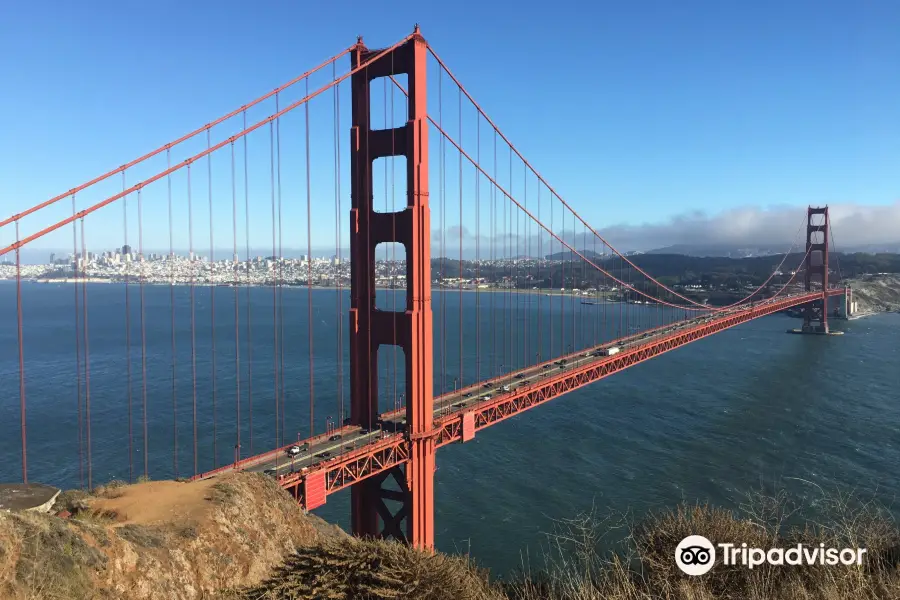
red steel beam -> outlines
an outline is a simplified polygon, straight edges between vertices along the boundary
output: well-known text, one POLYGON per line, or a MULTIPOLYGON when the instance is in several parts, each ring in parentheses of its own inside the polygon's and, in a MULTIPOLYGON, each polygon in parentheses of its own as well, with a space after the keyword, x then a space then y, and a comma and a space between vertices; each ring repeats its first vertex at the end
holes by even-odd
MULTIPOLYGON (((651 340, 635 348, 574 368, 556 376, 515 391, 501 397, 477 404, 439 419, 436 426, 438 432, 437 447, 463 440, 463 424, 467 413, 474 413, 475 428, 476 432, 545 402, 674 349, 745 322, 822 298, 821 292, 792 297, 761 305, 728 315, 701 325, 651 340)), ((843 294, 843 290, 829 290, 828 296, 843 294)))
MULTIPOLYGON (((664 353, 748 321, 822 298, 822 292, 814 292, 758 305, 682 331, 677 331, 609 357, 605 357, 492 400, 472 405, 435 421, 433 440, 437 448, 456 442, 467 441, 479 431, 576 389, 583 387, 664 353)), ((303 507, 310 510, 322 504, 318 501, 313 505, 308 505, 304 491, 307 478, 324 476, 326 495, 387 472, 399 465, 404 465, 410 460, 411 444, 406 433, 388 435, 360 448, 291 474, 278 476, 278 483, 293 494, 303 507)), ((277 449, 195 477, 208 477, 228 470, 244 468, 268 460, 283 449, 277 449)), ((828 296, 844 295, 844 289, 832 289, 827 292, 828 296)), ((321 441, 322 435, 303 442, 321 441)))
POLYGON ((290 490, 304 508, 310 510, 320 505, 309 506, 303 493, 305 480, 311 477, 317 477, 320 473, 324 473, 326 494, 330 494, 388 471, 397 466, 406 463, 410 458, 410 444, 405 435, 393 434, 352 452, 339 456, 292 474, 277 476, 278 483, 286 489, 290 490))

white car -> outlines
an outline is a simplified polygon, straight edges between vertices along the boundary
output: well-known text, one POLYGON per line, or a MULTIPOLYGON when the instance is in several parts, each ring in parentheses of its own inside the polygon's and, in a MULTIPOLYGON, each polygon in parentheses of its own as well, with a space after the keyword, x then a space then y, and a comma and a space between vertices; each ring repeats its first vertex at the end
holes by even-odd
POLYGON ((291 456, 296 456, 301 453, 301 449, 298 445, 294 445, 287 449, 286 453, 291 456))

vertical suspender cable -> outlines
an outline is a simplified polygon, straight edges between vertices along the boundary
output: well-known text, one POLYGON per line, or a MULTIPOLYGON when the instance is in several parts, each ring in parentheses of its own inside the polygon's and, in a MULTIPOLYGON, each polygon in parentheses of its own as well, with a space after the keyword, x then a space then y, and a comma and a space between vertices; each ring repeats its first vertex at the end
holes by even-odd
MULTIPOLYGON (((305 140, 306 148, 306 177, 307 199, 307 240, 309 260, 308 261, 307 296, 309 328, 308 326, 308 334, 309 376, 310 431, 310 438, 314 435, 314 354, 312 326, 312 302, 311 249, 311 182, 310 173, 309 102, 307 101, 304 106, 306 128, 305 140)), ((306 84, 307 97, 309 94, 309 82, 307 77, 306 84)))
MULTIPOLYGON (((481 380, 480 371, 481 362, 480 343, 480 283, 479 279, 480 253, 480 186, 481 174, 475 169, 475 202, 476 208, 475 231, 476 257, 474 271, 475 287, 476 321, 475 362, 475 370, 476 372, 474 381, 477 383, 481 380)), ((476 160, 480 165, 480 115, 476 112, 476 160)))
MULTIPOLYGON (((337 366, 338 370, 337 383, 338 416, 342 425, 344 420, 343 373, 343 292, 341 271, 342 267, 341 238, 341 201, 340 184, 341 180, 340 161, 340 120, 339 83, 334 86, 335 142, 335 203, 336 225, 335 234, 336 254, 339 263, 335 267, 335 276, 337 287, 336 303, 337 307, 336 314, 337 326, 336 330, 337 340, 337 366)), ((333 79, 337 79, 336 74, 336 63, 332 62, 333 79)), ((312 260, 308 255, 307 260, 312 260)))
MULTIPOLYGON (((238 271, 239 267, 237 245, 237 210, 236 187, 235 156, 234 141, 230 143, 231 159, 232 214, 233 224, 233 252, 231 269, 233 278, 234 307, 235 371, 235 402, 236 446, 240 444, 240 411, 241 393, 240 362, 239 294, 238 281, 239 275, 238 271)), ((214 453, 214 468, 218 468, 218 455, 214 453)), ((249 265, 249 254, 245 257, 249 265)))
MULTIPOLYGON (((19 374, 20 423, 20 428, 22 455, 22 473, 23 483, 28 484, 27 467, 26 417, 26 408, 23 341, 22 310, 21 285, 21 268, 20 249, 17 245, 16 250, 16 286, 17 308, 17 331, 19 374)), ((15 222, 16 228, 16 241, 19 242, 19 223, 18 218, 15 222)))
MULTIPOLYGON (((526 292, 525 299, 527 303, 524 309, 526 315, 524 328, 525 336, 523 347, 525 360, 522 365, 524 367, 529 365, 530 357, 528 335, 531 324, 531 308, 530 297, 526 294, 530 293, 526 287, 526 292)), ((530 225, 528 221, 525 221, 525 242, 524 246, 525 254, 525 262, 526 268, 530 261, 530 242, 529 235, 530 225)), ((524 205, 527 210, 527 170, 523 168, 523 193, 524 205)), ((517 216, 517 238, 519 233, 519 218, 525 219, 525 214, 517 216)), ((525 279, 527 285, 527 276, 525 279)))
MULTIPOLYGON (((126 368, 127 372, 126 378, 128 419, 129 455, 128 459, 129 465, 129 482, 134 483, 134 473, 133 454, 134 450, 133 435, 132 394, 132 378, 131 345, 130 335, 131 331, 130 322, 129 279, 130 262, 126 261, 124 277, 125 317, 126 368)), ((127 195, 123 197, 124 243, 131 252, 128 242, 127 195)), ((122 182, 123 192, 126 188, 126 172, 122 170, 122 182)))
POLYGON ((138 213, 138 239, 139 271, 140 313, 141 345, 141 366, 142 388, 141 394, 142 406, 143 448, 144 468, 143 472, 144 478, 149 477, 148 438, 147 399, 146 339, 145 314, 144 282, 145 278, 144 269, 143 235, 142 228, 142 192, 140 188, 137 193, 138 213))
MULTIPOLYGON (((550 314, 546 317, 550 324, 549 331, 550 329, 550 358, 556 356, 553 352, 553 269, 554 265, 553 254, 553 235, 548 236, 550 244, 550 255, 551 259, 548 262, 547 269, 550 281, 550 314)), ((550 207, 550 231, 553 231, 553 195, 551 192, 549 201, 550 207)))
MULTIPOLYGON (((217 461, 217 374, 216 351, 216 320, 215 315, 216 299, 215 294, 216 288, 212 276, 213 271, 210 271, 209 286, 211 317, 210 324, 211 340, 212 406, 213 434, 212 446, 213 450, 213 462, 215 468, 217 461)), ((210 246, 209 265, 212 270, 215 264, 214 240, 212 173, 211 158, 212 152, 207 157, 208 198, 210 246)), ((209 128, 207 134, 207 142, 208 150, 211 146, 211 136, 209 128)))
MULTIPOLYGON (((496 283, 497 277, 497 187, 493 182, 491 185, 491 275, 496 283)), ((499 291, 496 286, 491 291, 491 358, 490 371, 487 378, 492 380, 497 373, 497 314, 494 301, 499 291)), ((497 148, 497 133, 495 129, 494 134, 494 147, 497 148)), ((497 181, 497 170, 495 167, 494 172, 494 181, 497 181)))
POLYGON ((193 461, 194 476, 198 473, 197 418, 196 369, 196 338, 195 315, 195 273, 198 262, 194 256, 193 245, 192 203, 191 164, 187 165, 188 230, 189 248, 189 269, 191 336, 192 396, 193 461))
MULTIPOLYGON (((446 245, 446 154, 444 135, 440 142, 440 203, 441 220, 440 243, 440 287, 441 309, 441 379, 440 394, 443 395, 446 391, 446 353, 447 347, 446 330, 446 289, 444 282, 446 275, 445 267, 446 245)), ((442 90, 443 70, 439 70, 439 122, 442 128, 442 105, 443 95, 442 90)))
MULTIPOLYGON (((458 374, 459 380, 458 385, 458 389, 464 388, 463 373, 463 323, 462 319, 463 307, 462 282, 463 278, 463 258, 462 254, 463 224, 463 156, 459 153, 459 227, 458 231, 459 239, 459 257, 457 279, 458 277, 459 303, 458 309, 459 313, 458 320, 459 324, 458 328, 459 356, 458 374)), ((462 92, 459 88, 458 98, 459 108, 459 144, 462 146, 463 141, 462 136, 462 92)), ((448 412, 450 407, 448 403, 448 412)))
MULTIPOLYGON (((274 406, 275 428, 274 434, 276 447, 278 445, 280 413, 279 402, 278 339, 277 294, 277 264, 269 265, 267 260, 267 278, 271 278, 272 286, 273 344, 272 350, 273 354, 274 398, 274 406)), ((271 257, 273 261, 277 261, 276 246, 276 206, 274 142, 274 123, 270 120, 270 178, 271 200, 272 236, 272 253, 271 257)), ((276 470, 280 455, 276 453, 276 470)), ((279 98, 276 94, 276 103, 279 98)))
MULTIPOLYGON (((541 298, 544 294, 544 282, 541 278, 541 263, 544 262, 544 232, 538 226, 538 308, 538 349, 536 359, 539 364, 544 353, 543 307, 541 305, 541 298)), ((538 180, 538 203, 537 216, 539 222, 541 219, 541 182, 538 180)))
MULTIPOLYGON (((171 182, 171 173, 167 177, 168 213, 169 236, 170 292, 171 330, 171 384, 173 419, 172 423, 173 429, 173 477, 178 478, 178 465, 177 414, 176 389, 176 344, 174 287, 175 273, 175 256, 173 246, 173 224, 171 182)), ((167 159, 168 167, 171 168, 171 150, 167 148, 167 159)))
MULTIPOLYGON (((497 230, 496 199, 496 185, 492 185, 492 190, 493 198, 492 202, 493 206, 494 236, 496 240, 497 230)), ((498 169, 497 162, 497 133, 495 129, 493 148, 494 170, 494 181, 497 181, 497 173, 498 169)), ((491 379, 497 376, 497 351, 495 346, 494 352, 494 359, 490 375, 491 379)), ((500 340, 503 351, 505 355, 505 336, 502 331, 500 340)), ((497 273, 496 264, 495 263, 494 268, 497 273)), ((502 268, 498 271, 502 274, 502 268)), ((495 338, 495 344, 496 346, 496 336, 495 338)), ((500 293, 503 293, 501 288, 500 293)))
MULTIPOLYGON (((245 211, 245 235, 247 270, 246 300, 247 330, 247 374, 248 418, 249 454, 253 456, 253 403, 252 388, 253 354, 251 314, 251 274, 250 239, 248 157, 248 136, 243 136, 244 189, 245 211)), ((240 433, 240 421, 238 425, 236 456, 239 460, 241 454, 240 433)), ((243 110, 243 126, 246 130, 246 110, 243 110)))
MULTIPOLYGON (((79 467, 80 487, 84 489, 84 442, 82 410, 81 355, 79 300, 78 278, 79 272, 78 264, 79 258, 77 239, 77 223, 73 219, 73 274, 75 295, 75 331, 76 353, 76 390, 78 427, 79 467)), ((76 214, 76 204, 75 195, 72 194, 72 202, 73 218, 76 214)))
MULTIPOLYGON (((280 426, 281 436, 277 443, 279 447, 284 446, 285 429, 286 393, 286 385, 284 371, 284 300, 283 292, 284 280, 283 270, 284 266, 282 219, 282 193, 281 170, 280 116, 275 119, 276 135, 276 152, 278 219, 278 254, 277 258, 279 321, 279 344, 276 350, 279 354, 279 378, 281 385, 280 400, 280 426)), ((276 114, 278 111, 279 97, 276 93, 276 114)))
MULTIPOLYGON (((392 407, 399 410, 398 397, 397 343, 397 315, 396 300, 397 300, 395 275, 396 269, 396 243, 391 245, 391 260, 390 265, 391 283, 390 292, 392 300, 392 331, 393 390, 392 407)), ((395 176, 395 158, 396 148, 393 134, 391 140, 390 176, 391 198, 392 232, 391 239, 396 239, 395 176)), ((394 96, 395 90, 391 86, 390 107, 390 124, 387 120, 388 104, 385 96, 385 128, 393 130, 395 113, 394 106, 394 96)), ((387 176, 385 182, 385 210, 387 210, 387 176)), ((394 53, 391 53, 392 73, 394 69, 394 53)), ((387 92, 387 79, 384 79, 385 88, 385 95, 387 92)), ((386 174, 388 169, 387 161, 385 161, 386 174)))
MULTIPOLYGON (((84 343, 85 351, 85 358, 84 362, 85 372, 86 441, 87 449, 88 479, 88 489, 93 489, 92 482, 92 455, 91 432, 90 376, 89 339, 87 295, 86 276, 82 287, 82 300, 83 316, 82 320, 83 332, 82 338, 84 343)), ((82 216, 81 223, 82 258, 85 262, 85 275, 86 275, 87 263, 86 243, 84 229, 84 219, 82 216)))

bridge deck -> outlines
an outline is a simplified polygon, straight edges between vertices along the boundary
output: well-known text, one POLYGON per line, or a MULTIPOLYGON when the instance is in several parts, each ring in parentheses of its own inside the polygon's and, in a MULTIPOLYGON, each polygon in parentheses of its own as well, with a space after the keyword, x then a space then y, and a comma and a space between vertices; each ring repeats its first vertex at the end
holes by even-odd
MULTIPOLYGON (((435 398, 434 403, 436 443, 438 447, 469 439, 475 432, 556 397, 665 352, 747 321, 821 298, 821 293, 804 293, 750 306, 744 305, 630 335, 473 385, 435 398), (617 345, 621 351, 611 356, 592 356, 595 351, 617 345), (509 386, 509 392, 502 391, 502 386, 509 386)), ((357 426, 345 426, 328 433, 297 442, 304 450, 298 457, 290 458, 285 451, 294 443, 194 477, 204 478, 235 469, 271 473, 305 505, 304 480, 316 475, 324 476, 326 493, 332 493, 406 461, 405 410, 383 414, 379 422, 380 429, 367 431, 357 426)), ((829 290, 829 296, 844 294, 842 290, 829 290)))

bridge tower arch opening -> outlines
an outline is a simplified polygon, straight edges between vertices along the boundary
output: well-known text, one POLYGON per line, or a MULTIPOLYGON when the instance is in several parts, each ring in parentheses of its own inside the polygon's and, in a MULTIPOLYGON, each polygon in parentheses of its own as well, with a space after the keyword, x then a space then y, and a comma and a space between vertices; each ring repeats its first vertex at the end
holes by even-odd
POLYGON ((372 63, 352 75, 351 173, 350 253, 351 257, 350 358, 351 384, 351 423, 369 428, 379 419, 377 354, 379 346, 398 344, 404 351, 407 430, 410 460, 405 465, 355 484, 351 489, 351 522, 354 535, 400 539, 420 548, 433 549, 435 443, 433 437, 433 341, 431 297, 430 212, 428 200, 428 138, 426 92, 427 45, 417 26, 410 40, 375 59, 383 51, 367 49, 360 38, 350 55, 353 68, 374 58, 372 63), (375 250, 378 243, 403 243, 406 260, 406 294, 404 312, 382 311, 376 307, 375 250), (405 126, 373 130, 370 89, 374 79, 405 74, 408 82, 408 113, 405 126), (406 161, 406 206, 397 212, 377 212, 374 205, 373 168, 375 159, 402 155, 406 161))
POLYGON ((828 206, 816 208, 808 207, 807 235, 804 284, 807 292, 817 291, 817 285, 821 285, 822 298, 805 306, 803 312, 803 319, 802 332, 829 334, 828 315, 828 245, 829 215, 828 206), (816 218, 821 214, 823 218, 816 218))

